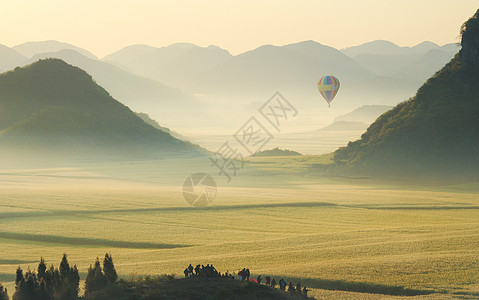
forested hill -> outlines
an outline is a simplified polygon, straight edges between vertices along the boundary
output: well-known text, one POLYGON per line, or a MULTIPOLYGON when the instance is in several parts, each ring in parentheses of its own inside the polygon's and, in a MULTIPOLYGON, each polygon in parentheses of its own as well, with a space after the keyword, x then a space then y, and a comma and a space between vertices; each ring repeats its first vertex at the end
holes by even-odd
POLYGON ((367 130, 358 141, 352 142, 346 147, 338 149, 334 155, 336 166, 342 171, 385 176, 428 176, 433 175, 470 178, 479 175, 479 11, 461 27, 462 49, 445 67, 424 83, 415 96, 393 108, 379 117, 367 130))
POLYGON ((78 68, 70 65, 59 59, 45 59, 24 67, 0 75, 0 150, 4 156, 23 155, 30 158, 45 155, 73 158, 79 155, 142 158, 161 157, 168 154, 189 153, 199 153, 201 149, 186 142, 177 139, 166 133, 147 124, 127 107, 110 96, 108 92, 93 81, 90 75, 78 68))

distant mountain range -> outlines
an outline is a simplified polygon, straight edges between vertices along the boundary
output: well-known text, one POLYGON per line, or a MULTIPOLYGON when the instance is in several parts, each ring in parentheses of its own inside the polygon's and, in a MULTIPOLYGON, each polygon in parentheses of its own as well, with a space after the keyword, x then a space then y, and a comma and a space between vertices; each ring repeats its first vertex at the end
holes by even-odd
POLYGON ((52 40, 48 41, 28 42, 13 47, 12 49, 16 51, 26 57, 31 58, 37 54, 46 53, 56 52, 62 50, 73 50, 88 58, 93 59, 98 59, 96 56, 87 50, 78 47, 73 45, 52 40))
POLYGON ((312 79, 316 79, 319 69, 326 73, 333 72, 341 77, 355 77, 353 73, 366 74, 373 78, 373 73, 363 68, 357 63, 333 48, 311 41, 279 47, 268 45, 234 56, 230 54, 225 50, 212 46, 204 48, 189 44, 176 44, 161 48, 154 48, 138 45, 125 48, 103 59, 117 63, 139 74, 163 81, 169 81, 173 85, 200 93, 246 93, 261 90, 273 90, 279 86, 283 88, 294 88, 307 86, 312 79))
POLYGON ((127 107, 115 100, 84 71, 70 65, 59 59, 44 59, 30 65, 0 75, 0 151, 3 161, 47 158, 61 160, 83 157, 124 158, 136 159, 159 158, 178 154, 196 155, 202 152, 200 148, 189 143, 176 139, 168 133, 148 125, 127 107))
POLYGON ((356 122, 360 122, 368 125, 375 121, 381 114, 391 109, 393 106, 381 105, 364 105, 346 114, 337 117, 334 121, 337 122, 341 121, 356 122))
POLYGON ((206 94, 226 94, 245 95, 280 89, 287 92, 299 90, 308 97, 315 95, 316 91, 314 85, 315 81, 325 74, 333 74, 340 78, 343 86, 348 86, 347 98, 356 105, 368 100, 386 103, 398 103, 404 97, 414 92, 422 82, 438 70, 460 49, 455 43, 439 46, 431 42, 425 42, 413 47, 401 47, 386 41, 376 41, 357 46, 339 50, 311 41, 306 41, 283 46, 265 45, 247 52, 233 56, 225 50, 212 46, 204 48, 189 44, 176 44, 166 47, 158 48, 142 45, 129 46, 105 57, 104 60, 114 63, 143 76, 162 81, 193 93, 206 94))
POLYGON ((71 45, 53 41, 25 43, 12 48, 0 47, 0 71, 4 71, 48 57, 60 58, 70 64, 80 67, 92 75, 94 80, 107 89, 114 97, 134 110, 144 112, 172 128, 182 128, 186 120, 195 120, 195 128, 208 123, 212 126, 218 126, 231 111, 250 110, 252 103, 266 99, 277 90, 296 100, 297 107, 306 113, 318 114, 325 107, 318 105, 320 97, 316 88, 316 82, 322 75, 333 74, 341 80, 341 89, 332 106, 340 112, 349 111, 361 105, 371 104, 394 105, 414 94, 421 84, 443 66, 460 49, 454 44, 439 46, 430 42, 425 42, 413 47, 401 47, 386 41, 376 41, 340 50, 312 41, 307 41, 281 46, 265 45, 238 55, 232 55, 227 51, 216 46, 202 47, 186 43, 175 44, 159 48, 143 45, 128 46, 99 60, 88 51, 71 45))
POLYGON ((364 105, 346 114, 339 116, 329 125, 320 129, 322 131, 362 131, 367 129, 371 123, 375 121, 380 115, 392 108, 392 106, 380 105, 364 105))
POLYGON ((245 53, 237 55, 205 72, 196 78, 197 85, 195 89, 201 89, 200 92, 227 93, 231 92, 241 94, 245 94, 280 89, 286 91, 308 90, 317 93, 315 84, 321 74, 334 74, 341 79, 343 83, 354 82, 367 78, 372 78, 376 75, 336 49, 311 41, 283 46, 263 46, 245 53))
POLYGON ((27 64, 32 63, 43 58, 58 58, 72 65, 77 66, 84 70, 93 77, 96 82, 107 90, 113 97, 129 107, 133 110, 137 111, 154 113, 156 117, 164 122, 170 121, 180 115, 187 117, 192 115, 192 111, 200 110, 200 103, 191 95, 166 85, 154 80, 135 75, 116 66, 109 63, 86 57, 73 50, 66 49, 55 52, 37 54, 30 59, 27 64), (185 111, 185 106, 190 109, 185 111))
POLYGON ((385 177, 430 178, 439 177, 450 182, 455 179, 470 180, 479 177, 479 18, 479 9, 475 15, 464 24, 462 30, 462 47, 458 54, 438 72, 424 83, 413 98, 401 103, 378 118, 358 140, 335 152, 335 161, 338 168, 346 171, 385 177))
POLYGON ((203 107, 193 95, 187 93, 154 80, 136 75, 110 63, 100 61, 92 54, 86 50, 68 44, 51 41, 43 42, 30 42, 10 48, 0 45, 0 72, 10 70, 16 67, 30 64, 44 58, 59 58, 72 65, 77 66, 89 73, 97 83, 109 91, 114 98, 136 111, 147 112, 166 124, 178 126, 179 114, 186 118, 191 118, 204 111, 203 107), (185 106, 191 109, 184 110, 185 106), (18 52, 21 51, 25 56, 18 52))
POLYGON ((436 49, 441 49, 445 51, 457 51, 457 47, 459 47, 459 45, 451 43, 443 46, 438 45, 429 41, 422 42, 412 47, 402 47, 389 41, 383 40, 378 40, 369 42, 356 46, 348 47, 340 50, 342 52, 350 57, 356 57, 362 54, 385 55, 402 55, 423 54, 431 50, 436 49))
POLYGON ((166 47, 156 48, 145 45, 134 45, 126 47, 118 51, 103 58, 104 61, 111 62, 123 67, 131 71, 136 74, 163 82, 170 85, 185 88, 192 84, 191 80, 203 72, 210 69, 232 57, 229 52, 216 46, 200 47, 193 44, 183 43, 178 43, 166 47))
POLYGON ((28 59, 28 58, 22 55, 16 51, 3 45, 0 45, 0 72, 10 70, 25 63, 28 59))
POLYGON ((345 54, 353 58, 363 66, 373 71, 380 76, 387 76, 399 78, 412 78, 424 81, 431 76, 449 61, 460 50, 460 45, 452 43, 440 46, 431 42, 424 42, 412 47, 401 47, 393 43, 382 40, 378 40, 361 45, 340 50, 345 54))

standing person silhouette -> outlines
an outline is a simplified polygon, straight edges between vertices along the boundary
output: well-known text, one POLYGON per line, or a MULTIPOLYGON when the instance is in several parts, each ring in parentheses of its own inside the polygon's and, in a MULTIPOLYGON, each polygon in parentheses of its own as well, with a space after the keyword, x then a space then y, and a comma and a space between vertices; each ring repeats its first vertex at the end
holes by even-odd
POLYGON ((288 285, 288 293, 289 291, 292 295, 293 294, 295 293, 295 289, 293 284, 292 283, 291 281, 288 285))
POLYGON ((279 282, 280 290, 281 290, 285 291, 286 285, 287 285, 283 278, 282 279, 281 278, 279 282))
POLYGON ((193 266, 190 264, 189 263, 188 270, 191 277, 193 274, 193 266))

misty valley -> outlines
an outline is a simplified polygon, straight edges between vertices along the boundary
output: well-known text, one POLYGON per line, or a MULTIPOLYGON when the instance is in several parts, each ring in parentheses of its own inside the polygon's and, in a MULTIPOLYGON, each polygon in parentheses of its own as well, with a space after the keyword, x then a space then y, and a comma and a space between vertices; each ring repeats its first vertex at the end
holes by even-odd
POLYGON ((460 42, 439 45, 428 40, 406 48, 382 39, 340 49, 309 40, 279 46, 267 44, 234 55, 220 46, 199 46, 188 42, 161 47, 133 43, 101 58, 86 49, 58 41, 28 42, 12 47, 0 45, 0 300, 152 299, 479 299, 479 10, 458 29, 460 42))

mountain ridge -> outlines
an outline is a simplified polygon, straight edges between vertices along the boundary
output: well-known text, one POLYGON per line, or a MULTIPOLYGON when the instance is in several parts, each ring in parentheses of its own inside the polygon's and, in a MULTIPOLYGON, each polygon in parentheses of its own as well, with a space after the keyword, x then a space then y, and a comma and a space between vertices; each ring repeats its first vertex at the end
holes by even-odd
POLYGON ((71 44, 66 43, 53 40, 49 40, 45 41, 33 41, 27 42, 17 45, 11 48, 28 58, 32 58, 34 55, 42 53, 50 52, 54 52, 67 49, 74 50, 79 53, 91 59, 97 59, 99 58, 89 51, 71 44))
POLYGON ((178 140, 170 135, 147 124, 133 113, 129 108, 115 100, 107 91, 93 81, 91 76, 79 68, 70 65, 59 59, 44 59, 30 65, 0 75, 0 150, 9 154, 18 150, 49 156, 61 156, 68 157, 68 153, 73 155, 88 153, 93 156, 141 158, 161 158, 168 154, 188 153, 196 155, 202 152, 200 148, 189 143, 178 140))
POLYGON ((463 26, 461 30, 462 38, 461 42, 462 48, 449 63, 421 86, 414 97, 398 105, 378 118, 362 136, 360 140, 350 143, 345 147, 338 149, 334 155, 336 166, 344 171, 384 176, 433 177, 470 179, 479 176, 477 165, 479 165, 479 88, 479 9, 463 26))
POLYGON ((119 67, 103 61, 90 59, 73 50, 67 49, 56 52, 37 54, 28 62, 33 63, 39 59, 48 58, 58 58, 72 65, 77 66, 86 71, 103 87, 108 90, 112 96, 135 111, 145 111, 156 114, 162 121, 171 124, 175 119, 172 114, 184 113, 184 107, 186 106, 197 110, 201 110, 201 105, 195 97, 178 89, 169 86, 157 81, 132 74, 119 67))
POLYGON ((8 47, 0 44, 0 73, 14 68, 22 63, 27 60, 27 58, 16 51, 15 50, 8 47))
POLYGON ((432 49, 443 48, 449 47, 453 43, 450 43, 440 46, 438 44, 428 41, 424 41, 420 43, 413 46, 400 46, 390 41, 384 40, 376 40, 368 42, 359 45, 347 47, 339 50, 350 57, 355 57, 361 54, 366 53, 378 55, 400 55, 411 54, 424 53, 432 49))

